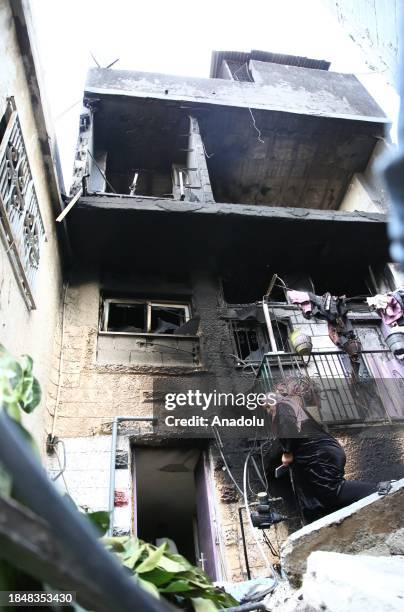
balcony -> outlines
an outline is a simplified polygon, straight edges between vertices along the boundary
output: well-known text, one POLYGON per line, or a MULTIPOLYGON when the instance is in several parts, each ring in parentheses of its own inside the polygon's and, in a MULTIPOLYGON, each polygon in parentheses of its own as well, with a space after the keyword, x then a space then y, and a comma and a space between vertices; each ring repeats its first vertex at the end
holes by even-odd
POLYGON ((319 422, 331 427, 402 423, 404 419, 404 365, 387 350, 365 350, 361 352, 358 362, 353 366, 347 354, 337 351, 329 351, 313 352, 309 357, 302 357, 294 353, 267 353, 263 358, 257 374, 258 389, 263 392, 272 392, 278 390, 279 383, 293 381, 305 388, 304 399, 306 411, 319 422))

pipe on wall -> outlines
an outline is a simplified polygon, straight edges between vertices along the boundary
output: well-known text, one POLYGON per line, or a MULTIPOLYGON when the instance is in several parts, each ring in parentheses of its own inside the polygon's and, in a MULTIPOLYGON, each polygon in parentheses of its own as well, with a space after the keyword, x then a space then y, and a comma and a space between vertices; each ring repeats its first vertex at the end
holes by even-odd
POLYGON ((111 448, 110 465, 109 494, 109 502, 108 506, 109 516, 109 524, 108 535, 113 535, 114 508, 115 486, 115 474, 116 454, 117 446, 118 426, 120 422, 124 421, 147 422, 155 423, 157 419, 154 417, 149 416, 145 417, 135 416, 115 416, 112 425, 111 448))

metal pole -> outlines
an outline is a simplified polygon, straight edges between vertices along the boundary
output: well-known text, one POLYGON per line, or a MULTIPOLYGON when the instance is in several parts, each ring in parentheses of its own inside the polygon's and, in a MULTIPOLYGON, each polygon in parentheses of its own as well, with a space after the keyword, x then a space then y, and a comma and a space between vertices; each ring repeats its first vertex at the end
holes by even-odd
POLYGON ((244 526, 243 522, 242 511, 243 507, 239 507, 238 511, 239 515, 239 519, 241 531, 243 546, 244 557, 246 566, 247 579, 251 581, 251 573, 249 563, 246 543, 244 526))
POLYGON ((155 417, 123 416, 114 417, 112 425, 111 450, 110 463, 109 497, 109 503, 108 507, 109 515, 109 524, 108 535, 113 536, 114 507, 115 487, 115 468, 117 444, 118 428, 119 422, 124 421, 150 422, 154 422, 156 421, 155 417))
POLYGON ((272 353, 277 353, 277 347, 273 331, 272 322, 270 316, 268 305, 266 301, 266 296, 264 296, 262 302, 263 310, 265 318, 268 331, 271 348, 272 353))
POLYGON ((47 477, 43 468, 39 461, 32 453, 22 435, 4 409, 0 409, 0 460, 13 478, 13 488, 19 499, 38 515, 48 522, 57 539, 88 580, 97 582, 101 594, 105 600, 104 611, 129 612, 140 610, 147 612, 160 612, 167 609, 166 605, 151 596, 138 586, 132 576, 126 573, 115 558, 99 541, 94 527, 70 504, 62 497, 47 477))
POLYGON ((108 535, 113 536, 114 503, 115 489, 115 473, 116 453, 117 439, 118 421, 115 417, 112 426, 111 446, 110 459, 110 468, 109 491, 109 502, 108 506, 109 516, 109 522, 108 535))

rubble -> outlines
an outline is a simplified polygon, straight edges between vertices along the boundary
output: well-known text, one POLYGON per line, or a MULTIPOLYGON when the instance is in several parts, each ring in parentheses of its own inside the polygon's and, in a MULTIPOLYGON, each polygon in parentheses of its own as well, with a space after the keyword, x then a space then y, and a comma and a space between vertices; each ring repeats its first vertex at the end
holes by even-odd
POLYGON ((332 552, 317 551, 310 555, 307 562, 307 571, 304 577, 302 592, 305 611, 320 610, 331 612, 362 612, 370 609, 374 612, 396 612, 404 610, 404 556, 386 557, 375 557, 364 555, 350 555, 332 552))
POLYGON ((314 551, 326 551, 342 553, 379 555, 394 554, 403 550, 403 533, 404 522, 402 510, 404 506, 404 478, 393 484, 391 492, 386 496, 380 496, 376 493, 316 521, 293 533, 285 542, 281 551, 282 567, 292 586, 297 587, 301 585, 308 557, 314 551))

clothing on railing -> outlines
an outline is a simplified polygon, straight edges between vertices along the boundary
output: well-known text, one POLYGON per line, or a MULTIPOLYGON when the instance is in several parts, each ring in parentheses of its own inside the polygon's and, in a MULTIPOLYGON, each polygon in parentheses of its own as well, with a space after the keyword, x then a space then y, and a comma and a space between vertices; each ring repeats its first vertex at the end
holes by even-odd
POLYGON ((391 327, 395 325, 404 325, 404 289, 398 289, 398 290, 384 294, 378 294, 372 297, 367 298, 367 302, 370 308, 376 311, 385 324, 391 327))
POLYGON ((346 300, 346 296, 333 296, 328 292, 321 296, 316 295, 310 292, 287 291, 287 294, 292 303, 298 305, 302 312, 304 317, 309 319, 313 317, 326 320, 328 324, 328 330, 331 341, 339 348, 350 355, 351 360, 355 360, 357 355, 361 348, 361 344, 354 331, 352 324, 347 318, 348 306, 346 300))
POLYGON ((305 317, 310 318, 315 317, 334 322, 337 318, 345 316, 348 310, 346 303, 346 296, 335 297, 328 292, 321 296, 316 295, 310 292, 303 292, 290 290, 286 292, 291 303, 298 305, 305 317))
POLYGON ((309 293, 300 291, 288 290, 287 295, 292 304, 298 305, 302 311, 304 315, 311 313, 312 309, 312 306, 309 293))

